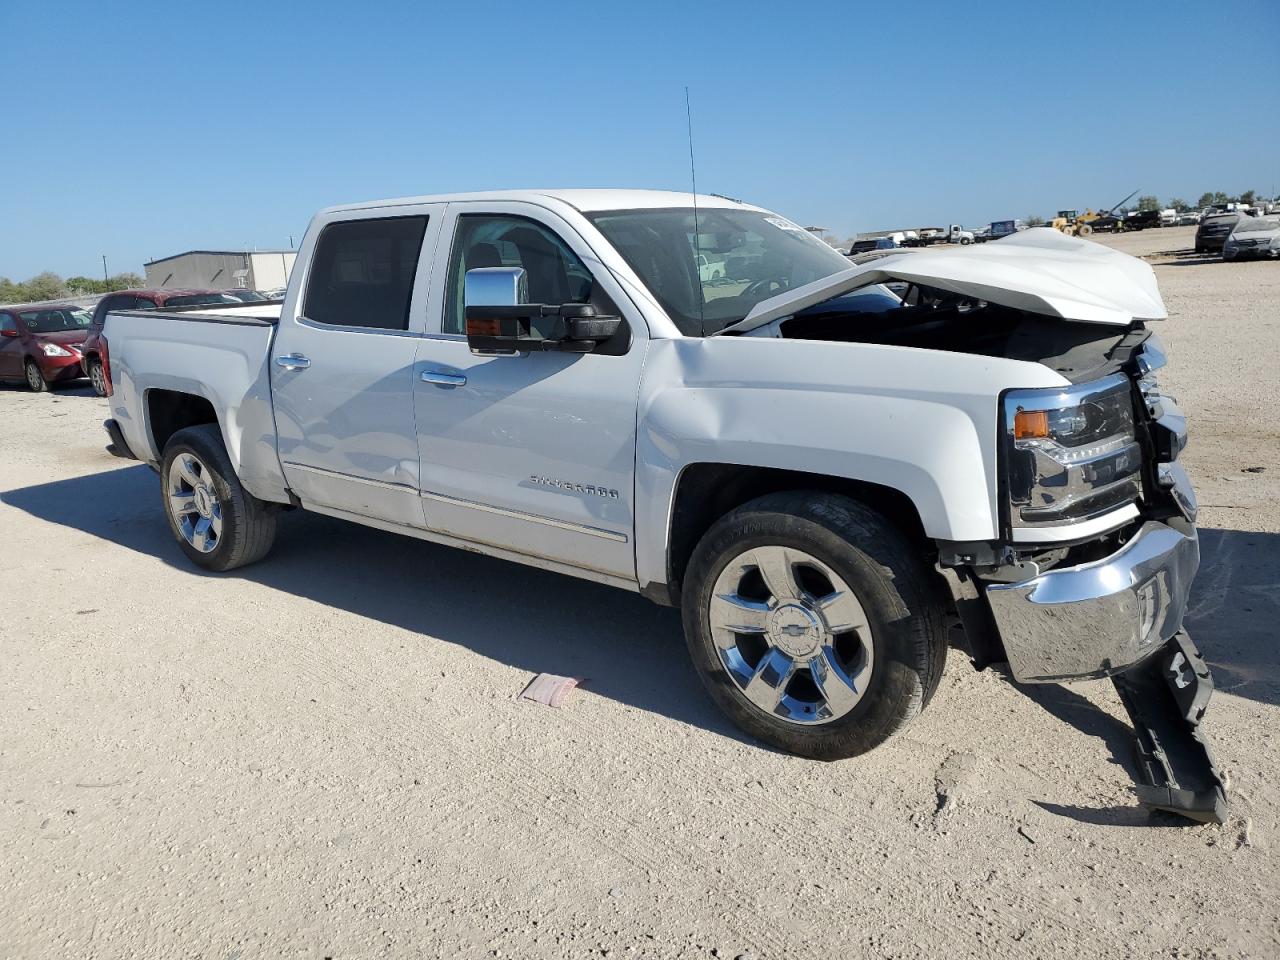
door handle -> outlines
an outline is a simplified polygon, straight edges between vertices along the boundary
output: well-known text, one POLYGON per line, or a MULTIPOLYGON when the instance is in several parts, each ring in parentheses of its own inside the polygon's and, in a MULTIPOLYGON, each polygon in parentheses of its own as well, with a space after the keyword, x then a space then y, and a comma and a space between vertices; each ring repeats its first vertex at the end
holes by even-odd
POLYGON ((423 371, 421 374, 421 381, 445 387, 452 387, 465 385, 467 376, 459 374, 453 374, 435 371, 423 371))
POLYGON ((275 361, 277 366, 281 367, 287 370, 294 370, 310 368, 311 362, 308 357, 295 353, 287 355, 278 356, 275 361))

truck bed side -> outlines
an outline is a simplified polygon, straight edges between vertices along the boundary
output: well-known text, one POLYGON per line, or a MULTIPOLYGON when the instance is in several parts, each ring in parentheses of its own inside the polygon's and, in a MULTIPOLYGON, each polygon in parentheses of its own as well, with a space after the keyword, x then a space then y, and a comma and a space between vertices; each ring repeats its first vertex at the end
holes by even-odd
POLYGON ((231 461, 245 488, 260 499, 286 503, 289 498, 278 456, 270 389, 269 360, 280 304, 253 306, 243 304, 225 309, 197 308, 109 313, 103 333, 108 342, 113 388, 110 408, 131 450, 142 460, 158 467, 165 443, 175 430, 199 422, 217 422, 231 461))

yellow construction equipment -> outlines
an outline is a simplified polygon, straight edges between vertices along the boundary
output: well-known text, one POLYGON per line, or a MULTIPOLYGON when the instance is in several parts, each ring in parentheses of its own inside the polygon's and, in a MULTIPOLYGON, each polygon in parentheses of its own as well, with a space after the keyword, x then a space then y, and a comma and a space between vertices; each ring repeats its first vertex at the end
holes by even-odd
POLYGON ((1083 215, 1074 210, 1060 210, 1050 224, 1052 228, 1069 235, 1078 236, 1089 236, 1096 230, 1113 231, 1123 222, 1123 218, 1116 216, 1115 212, 1139 192, 1135 190, 1107 211, 1095 211, 1089 208, 1083 215))

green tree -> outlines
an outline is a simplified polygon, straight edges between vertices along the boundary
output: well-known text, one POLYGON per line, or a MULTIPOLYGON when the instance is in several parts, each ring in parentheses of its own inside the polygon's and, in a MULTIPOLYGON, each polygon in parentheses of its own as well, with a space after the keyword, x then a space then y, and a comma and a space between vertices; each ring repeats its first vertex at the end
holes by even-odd
POLYGON ((1203 209, 1211 205, 1215 202, 1213 192, 1205 192, 1200 197, 1196 205, 1197 209, 1203 209))
POLYGON ((1039 227, 1045 225, 1045 220, 1041 217, 1034 215, 1024 218, 1024 221, 1028 227, 1039 227))
POLYGON ((1168 206, 1179 213, 1189 210, 1190 208, 1186 201, 1180 198, 1171 198, 1168 202, 1168 206))
POLYGON ((1257 196, 1257 191, 1253 190, 1248 190, 1240 194, 1240 202, 1251 206, 1255 203, 1257 196))
POLYGON ((1158 211, 1160 208, 1159 200, 1156 196, 1148 195, 1138 197, 1137 211, 1144 212, 1158 211))
POLYGON ((1213 195, 1212 203, 1217 204, 1223 204, 1231 202, 1231 198, 1224 192, 1220 191, 1216 191, 1213 195))
POLYGON ((53 300, 64 296, 66 292, 66 287, 61 277, 53 272, 45 271, 32 278, 21 285, 24 289, 25 298, 32 301, 53 300))

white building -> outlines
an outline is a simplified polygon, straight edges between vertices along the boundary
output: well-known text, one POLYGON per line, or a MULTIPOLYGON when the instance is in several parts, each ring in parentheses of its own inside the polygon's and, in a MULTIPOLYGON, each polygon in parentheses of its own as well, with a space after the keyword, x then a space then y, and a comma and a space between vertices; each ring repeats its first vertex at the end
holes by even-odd
POLYGON ((268 290, 286 285, 297 254, 292 250, 274 250, 270 251, 191 251, 148 262, 144 266, 148 288, 184 288, 268 290))

